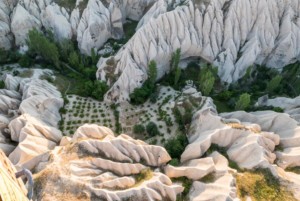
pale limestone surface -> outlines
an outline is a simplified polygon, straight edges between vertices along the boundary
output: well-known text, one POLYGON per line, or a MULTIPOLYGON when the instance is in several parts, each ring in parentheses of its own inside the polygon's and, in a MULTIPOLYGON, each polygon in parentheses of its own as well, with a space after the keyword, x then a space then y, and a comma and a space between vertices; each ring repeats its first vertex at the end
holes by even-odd
POLYGON ((172 184, 171 180, 165 175, 159 172, 157 168, 167 163, 171 159, 165 149, 161 147, 147 144, 139 140, 135 140, 124 134, 115 137, 113 132, 108 128, 95 125, 86 124, 79 128, 69 143, 66 142, 64 146, 56 147, 50 154, 51 160, 40 164, 36 169, 40 172, 35 175, 36 182, 40 182, 40 189, 44 193, 35 192, 38 200, 44 200, 62 198, 59 200, 69 200, 71 196, 78 200, 80 196, 82 200, 93 198, 93 199, 116 200, 132 199, 141 200, 176 200, 176 195, 183 191, 183 186, 172 184), (134 175, 139 175, 143 169, 151 168, 150 176, 145 178, 141 181, 137 181, 134 175), (63 196, 62 192, 70 192, 68 197, 63 196), (49 176, 55 173, 55 177, 49 176), (61 182, 57 186, 57 180, 61 182), (75 191, 71 189, 82 189, 75 191), (81 194, 85 191, 85 195, 81 194))

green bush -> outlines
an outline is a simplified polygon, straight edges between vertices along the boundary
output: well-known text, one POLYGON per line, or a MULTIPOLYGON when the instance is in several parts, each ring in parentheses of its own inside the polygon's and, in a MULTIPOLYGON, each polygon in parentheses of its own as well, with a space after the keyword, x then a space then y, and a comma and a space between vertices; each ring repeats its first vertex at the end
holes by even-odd
POLYGON ((5 82, 2 80, 0 80, 0 89, 4 89, 5 87, 5 82))
POLYGON ((244 110, 248 108, 250 104, 251 100, 251 96, 247 93, 243 93, 245 94, 240 95, 239 99, 236 104, 235 106, 235 110, 244 110))
POLYGON ((187 147, 188 141, 186 135, 182 133, 180 133, 175 137, 168 139, 164 146, 170 155, 173 159, 175 158, 180 159, 181 154, 184 152, 186 145, 187 147))
POLYGON ((36 54, 40 56, 45 60, 50 63, 55 65, 57 68, 59 65, 59 54, 57 46, 52 42, 45 36, 37 30, 36 29, 32 29, 34 30, 29 31, 28 36, 29 40, 27 41, 28 43, 29 51, 34 54, 36 54))
POLYGON ((157 125, 153 122, 149 122, 146 127, 146 129, 147 133, 151 136, 154 136, 159 135, 159 131, 157 125))
POLYGON ((142 104, 147 101, 147 100, 154 92, 156 88, 155 89, 155 84, 157 77, 157 69, 155 61, 150 61, 149 65, 148 78, 140 88, 136 88, 130 95, 130 100, 132 104, 142 104))
POLYGON ((205 67, 200 71, 199 82, 200 83, 199 87, 204 96, 208 96, 212 91, 214 86, 215 80, 215 79, 214 75, 212 71, 209 67, 205 67))
POLYGON ((280 75, 278 75, 276 76, 270 80, 270 81, 267 85, 267 91, 270 93, 274 92, 279 87, 282 80, 282 76, 280 75))
POLYGON ((140 124, 138 124, 133 127, 133 132, 136 134, 141 134, 145 132, 145 128, 144 125, 140 124))

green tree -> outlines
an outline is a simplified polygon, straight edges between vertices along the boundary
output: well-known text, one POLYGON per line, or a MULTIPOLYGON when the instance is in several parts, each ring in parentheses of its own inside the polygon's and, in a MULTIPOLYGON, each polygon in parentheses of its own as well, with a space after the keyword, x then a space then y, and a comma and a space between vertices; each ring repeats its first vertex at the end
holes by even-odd
POLYGON ((133 130, 134 133, 137 134, 143 134, 145 132, 145 128, 144 125, 140 124, 136 124, 138 125, 134 125, 133 130))
POLYGON ((184 133, 180 133, 175 137, 171 138, 166 142, 164 146, 172 158, 175 159, 175 158, 180 159, 181 154, 184 152, 186 145, 187 147, 188 142, 187 138, 184 133))
POLYGON ((132 104, 141 104, 145 102, 150 96, 151 94, 155 92, 155 84, 157 77, 157 70, 155 61, 151 60, 149 64, 148 78, 144 83, 142 86, 142 87, 134 89, 133 93, 130 94, 130 100, 132 104))
POLYGON ((78 55, 76 51, 72 51, 69 56, 68 59, 69 64, 73 67, 77 68, 78 69, 80 64, 80 60, 78 55))
POLYGON ((43 59, 57 67, 59 66, 59 54, 57 46, 53 43, 52 44, 51 40, 46 37, 41 33, 35 29, 29 31, 28 37, 28 41, 27 41, 29 49, 30 52, 38 55, 42 57, 43 59))
POLYGON ((170 67, 171 71, 175 71, 178 67, 180 60, 181 54, 181 50, 179 47, 172 55, 171 61, 170 63, 170 67))
POLYGON ((211 92, 213 88, 215 82, 215 78, 213 73, 212 72, 209 68, 210 67, 204 67, 200 72, 199 80, 200 86, 199 84, 200 91, 204 94, 202 95, 208 96, 211 92))
POLYGON ((105 81, 98 81, 97 79, 94 83, 93 88, 92 95, 91 93, 92 97, 93 97, 98 100, 103 101, 103 98, 105 94, 108 90, 109 88, 105 81))
POLYGON ((282 80, 282 76, 280 75, 278 75, 273 78, 271 80, 268 84, 267 87, 267 91, 270 93, 274 92, 279 86, 282 80))
POLYGON ((243 93, 245 94, 240 95, 239 99, 236 104, 235 106, 235 110, 244 110, 248 108, 250 104, 251 100, 251 96, 247 93, 243 93))
POLYGON ((149 122, 146 127, 146 129, 147 133, 151 136, 155 136, 159 134, 159 131, 157 125, 153 122, 149 122))
POLYGON ((149 69, 148 74, 148 79, 152 85, 156 85, 155 84, 157 77, 157 66, 155 61, 153 60, 151 60, 148 66, 149 69))

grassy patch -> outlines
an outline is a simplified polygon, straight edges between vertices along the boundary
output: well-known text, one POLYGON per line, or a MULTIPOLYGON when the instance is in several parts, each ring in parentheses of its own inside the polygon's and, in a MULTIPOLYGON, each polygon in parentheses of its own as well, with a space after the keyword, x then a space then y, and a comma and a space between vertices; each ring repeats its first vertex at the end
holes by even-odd
POLYGON ((211 183, 215 181, 215 179, 216 179, 214 174, 212 173, 209 174, 199 180, 202 182, 207 183, 211 183))
POLYGON ((146 169, 141 170, 141 172, 135 176, 136 182, 135 186, 137 186, 144 182, 144 181, 149 180, 153 177, 153 172, 150 168, 146 168, 146 169))
POLYGON ((298 174, 300 174, 300 167, 289 167, 285 169, 285 171, 292 172, 298 174))
POLYGON ((285 187, 281 186, 279 180, 274 177, 271 172, 267 169, 261 169, 251 172, 245 172, 237 175, 237 182, 238 196, 244 201, 248 195, 254 201, 258 200, 271 201, 292 201, 296 200, 292 195, 285 187))

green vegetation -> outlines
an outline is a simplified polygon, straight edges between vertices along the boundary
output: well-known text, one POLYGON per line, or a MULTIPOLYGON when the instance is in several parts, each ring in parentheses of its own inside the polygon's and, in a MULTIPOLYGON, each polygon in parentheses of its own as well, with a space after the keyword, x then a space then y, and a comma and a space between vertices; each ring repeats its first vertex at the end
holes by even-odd
POLYGON ((292 201, 296 200, 291 193, 287 189, 286 187, 281 186, 279 180, 275 178, 272 174, 269 169, 259 169, 254 171, 241 173, 237 174, 237 183, 238 195, 242 200, 246 200, 246 196, 250 196, 253 201, 258 201, 262 200, 271 201, 280 201, 287 200, 292 201))
POLYGON ((182 183, 183 188, 184 186, 184 191, 179 195, 177 197, 177 201, 184 201, 188 200, 188 194, 192 186, 193 182, 193 181, 186 177, 180 177, 178 178, 174 178, 173 177, 172 182, 177 182, 182 183))
POLYGON ((267 85, 267 90, 269 93, 273 93, 276 89, 278 89, 282 80, 282 76, 280 75, 278 75, 276 76, 270 80, 270 81, 267 85))
MULTIPOLYGON (((203 69, 202 67, 199 78, 199 85, 200 91, 204 94, 202 95, 209 96, 212 91, 214 86, 215 80, 215 75, 213 74, 213 70, 217 69, 215 68, 213 68, 206 65, 203 69)), ((217 74, 216 71, 215 74, 217 74)))
POLYGON ((228 166, 239 171, 243 171, 242 170, 238 165, 237 163, 229 159, 229 157, 227 153, 227 149, 225 147, 221 147, 216 144, 211 144, 210 148, 206 151, 205 156, 207 156, 211 154, 215 151, 219 152, 221 154, 227 158, 229 163, 228 166))
POLYGON ((153 176, 153 172, 150 168, 146 168, 142 170, 141 171, 141 172, 135 176, 136 183, 135 186, 137 186, 147 180, 150 180, 153 176))
POLYGON ((184 151, 186 146, 188 145, 188 141, 186 135, 181 132, 179 132, 175 137, 171 138, 165 142, 164 146, 172 158, 175 159, 179 160, 181 156, 181 155, 184 151))
POLYGON ((180 59, 181 53, 181 49, 178 49, 173 53, 170 64, 170 68, 171 76, 174 76, 174 86, 177 86, 180 78, 181 76, 181 68, 179 66, 180 59))
MULTIPOLYGON (((96 65, 99 58, 93 49, 91 56, 82 55, 78 49, 76 43, 70 40, 64 40, 60 42, 55 41, 52 33, 50 32, 43 33, 34 29, 29 32, 27 44, 28 44, 29 50, 26 54, 19 58, 19 62, 22 66, 29 67, 33 62, 38 63, 45 67, 59 71, 57 78, 53 82, 63 93, 74 94, 81 96, 94 98, 101 101, 108 88, 105 82, 97 81, 95 76, 97 68, 96 65)), ((63 3, 70 3, 67 1, 63 3)))
POLYGON ((160 133, 157 126, 154 122, 149 122, 146 127, 146 132, 147 130, 148 135, 152 136, 152 137, 160 134, 160 133))
POLYGON ((237 102, 236 101, 235 109, 238 110, 244 110, 248 108, 250 104, 251 100, 251 96, 247 93, 245 93, 241 95, 240 96, 237 102))
POLYGON ((149 64, 148 78, 140 88, 136 88, 130 95, 130 102, 133 104, 137 105, 142 104, 147 101, 147 100, 151 95, 151 94, 155 92, 156 88, 155 81, 156 83, 157 75, 157 71, 156 62, 152 60, 149 64))
POLYGON ((4 89, 5 87, 5 82, 2 80, 0 80, 0 89, 4 89))
MULTIPOLYGON (((298 174, 300 174, 300 167, 298 166, 294 167, 289 167, 285 169, 285 171, 292 172, 298 174)), ((278 148, 279 151, 283 151, 283 148, 281 147, 278 148)))
POLYGON ((34 56, 36 55, 41 57, 47 62, 51 64, 54 64, 55 67, 59 67, 59 52, 57 47, 50 39, 48 39, 53 37, 49 31, 48 35, 49 33, 49 38, 47 38, 44 34, 35 29, 32 30, 28 32, 28 40, 29 54, 33 55, 34 56))
POLYGON ((138 124, 133 127, 133 132, 136 134, 143 134, 145 132, 145 128, 144 125, 140 124, 138 124))

